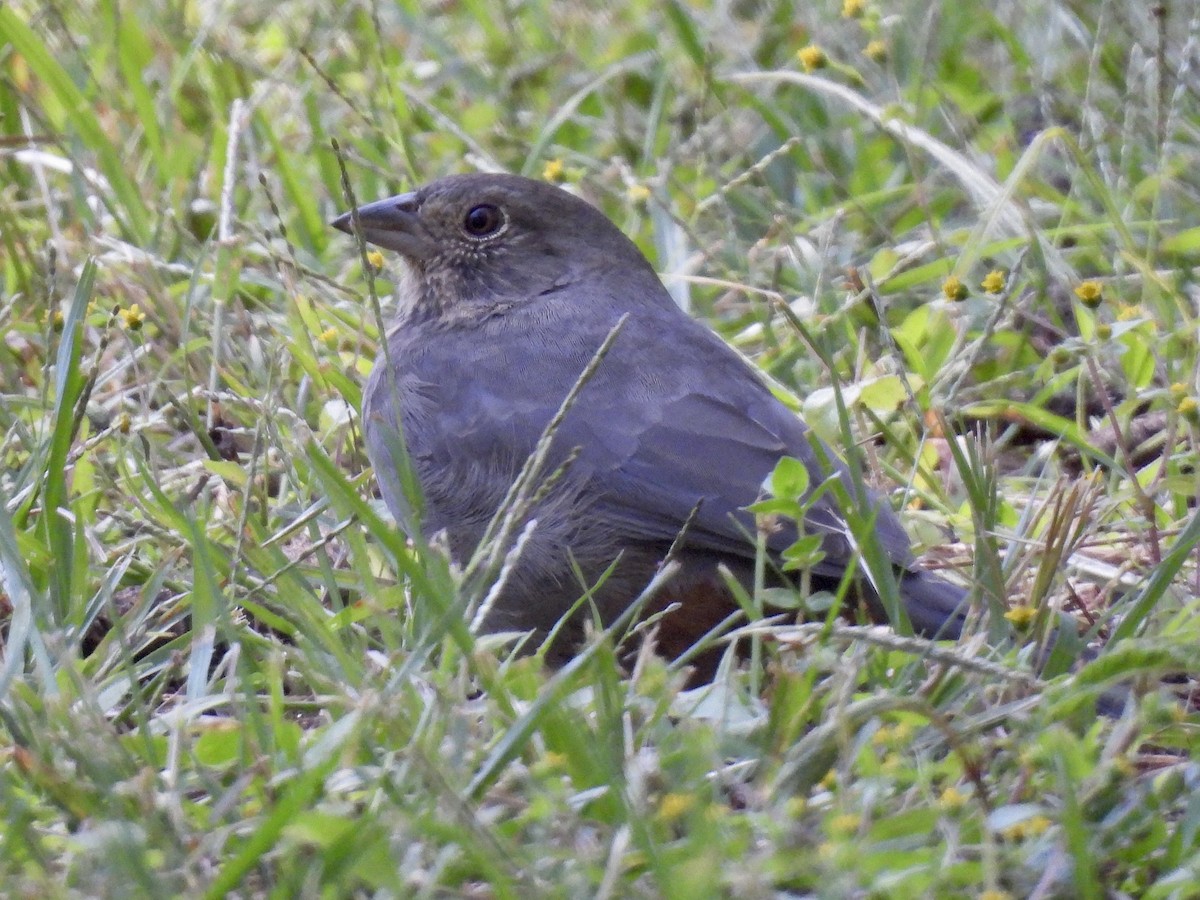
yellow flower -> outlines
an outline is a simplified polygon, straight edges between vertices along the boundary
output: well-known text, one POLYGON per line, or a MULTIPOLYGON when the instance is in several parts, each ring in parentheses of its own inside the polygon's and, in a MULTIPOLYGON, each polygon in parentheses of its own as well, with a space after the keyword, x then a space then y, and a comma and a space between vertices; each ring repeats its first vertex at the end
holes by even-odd
POLYGON ((868 58, 877 63, 883 63, 888 57, 888 46, 883 40, 875 39, 868 42, 864 49, 864 53, 868 58))
POLYGON ((1023 629, 1029 626, 1037 614, 1037 608, 1030 605, 1019 605, 1010 609, 1004 614, 1004 618, 1018 628, 1023 629))
POLYGON ((1142 317, 1143 311, 1140 305, 1120 304, 1117 313, 1116 317, 1118 321, 1131 321, 1142 317))
POLYGON ((643 203, 651 197, 651 190, 643 184, 635 183, 629 186, 627 190, 627 196, 630 201, 638 204, 643 203))
POLYGON ((861 817, 853 813, 842 813, 833 817, 829 823, 829 831, 834 834, 842 836, 848 836, 857 830, 861 822, 861 817))
POLYGON ((1187 385, 1181 382, 1177 382, 1170 385, 1169 390, 1170 396, 1177 401, 1189 395, 1189 389, 1187 385))
POLYGON ((914 730, 909 722, 900 722, 893 725, 884 724, 880 726, 872 737, 872 743, 877 746, 888 746, 897 747, 905 745, 910 741, 914 730))
POLYGON ((990 272, 981 282, 981 287, 987 294, 998 294, 1003 291, 1005 282, 1005 274, 1003 270, 995 269, 990 272))
POLYGON ((43 321, 50 325, 55 332, 60 332, 64 329, 65 317, 61 310, 55 309, 45 314, 43 321))
POLYGON ((1051 820, 1043 815, 1036 815, 1029 818, 1016 822, 1002 830, 1003 837, 1013 840, 1022 840, 1040 835, 1046 832, 1052 824, 1051 820))
POLYGON ((1195 397, 1184 397, 1177 405, 1176 410, 1185 419, 1194 424, 1200 424, 1200 404, 1195 397))
POLYGON ((1093 309, 1099 306, 1103 299, 1102 292, 1102 286, 1099 281, 1091 280, 1087 280, 1078 285, 1074 290, 1075 294, 1086 307, 1093 309))
POLYGON ((968 795, 954 786, 948 786, 942 793, 939 798, 939 805, 944 809, 951 811, 955 811, 960 809, 967 803, 968 795))
POLYGON ((958 277, 951 275, 942 283, 942 292, 946 299, 957 302, 965 300, 968 295, 968 290, 966 286, 958 277))
POLYGON ((564 754, 553 751, 547 751, 531 768, 534 773, 540 777, 562 776, 565 772, 567 759, 564 754))
POLYGON ((797 51, 797 57, 806 71, 810 72, 819 69, 824 68, 828 64, 828 59, 823 49, 819 45, 811 44, 797 51))
POLYGON ((367 252, 366 257, 368 264, 377 270, 382 270, 384 263, 384 258, 381 252, 376 250, 371 250, 367 252))
POLYGON ((561 179, 564 171, 564 164, 561 159, 556 158, 546 162, 542 172, 542 176, 544 180, 553 182, 561 179))
POLYGON ((132 331, 139 331, 142 327, 145 321, 146 316, 136 302, 129 307, 120 311, 120 316, 126 328, 132 331))
POLYGON ((657 818, 665 822, 673 822, 691 810, 694 805, 694 799, 691 795, 679 793, 667 793, 661 800, 657 813, 657 818))
POLYGON ((865 0, 843 0, 842 16, 846 18, 859 18, 864 13, 866 5, 865 0))
POLYGON ((117 418, 115 424, 116 430, 122 434, 127 435, 131 432, 131 418, 128 413, 122 412, 117 418))
POLYGON ((828 861, 835 859, 838 855, 839 845, 829 842, 822 842, 816 846, 816 852, 819 858, 828 861))
POLYGON ((331 347, 335 346, 337 341, 337 329, 330 327, 322 331, 318 338, 319 341, 331 347))

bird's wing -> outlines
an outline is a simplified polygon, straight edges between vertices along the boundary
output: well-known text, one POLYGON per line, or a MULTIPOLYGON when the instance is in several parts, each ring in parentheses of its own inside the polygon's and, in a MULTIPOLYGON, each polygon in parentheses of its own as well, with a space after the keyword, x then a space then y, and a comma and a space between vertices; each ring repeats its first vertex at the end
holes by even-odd
MULTIPOLYGON (((602 498, 596 511, 619 523, 631 535, 650 540, 672 541, 692 515, 684 541, 689 546, 752 557, 755 521, 745 508, 763 496, 763 482, 783 456, 795 457, 807 466, 813 489, 830 477, 840 478, 848 495, 855 495, 844 464, 825 448, 822 461, 804 424, 756 382, 732 398, 694 389, 668 399, 646 415, 591 415, 567 418, 559 437, 561 444, 581 447, 579 464, 586 468, 602 498)), ((853 550, 832 492, 825 491, 812 502, 805 519, 805 531, 822 535, 827 564, 843 569, 853 550)), ((909 540, 892 513, 873 495, 863 499, 877 509, 876 530, 888 555, 898 563, 908 562, 909 540)), ((796 539, 796 529, 789 523, 777 527, 766 539, 772 550, 781 551, 796 539)))
MULTIPOLYGON (((831 476, 841 479, 846 495, 876 510, 875 531, 890 558, 903 566, 910 561, 910 540, 889 507, 871 492, 857 495, 848 471, 839 457, 813 437, 801 419, 771 394, 749 364, 712 332, 673 309, 658 314, 671 319, 669 324, 644 319, 629 323, 593 380, 581 392, 578 408, 568 415, 556 440, 562 449, 580 448, 579 464, 602 498, 597 510, 634 535, 650 540, 673 540, 692 515, 684 540, 687 545, 753 557, 754 517, 744 509, 762 497, 763 483, 782 457, 794 457, 806 465, 813 489, 831 476), (678 338, 669 344, 658 337, 669 332, 678 338)), ((854 553, 832 491, 824 491, 812 502, 805 519, 805 531, 821 533, 827 561, 841 569, 854 553)), ((778 553, 796 540, 796 529, 785 524, 768 537, 768 545, 778 553)))

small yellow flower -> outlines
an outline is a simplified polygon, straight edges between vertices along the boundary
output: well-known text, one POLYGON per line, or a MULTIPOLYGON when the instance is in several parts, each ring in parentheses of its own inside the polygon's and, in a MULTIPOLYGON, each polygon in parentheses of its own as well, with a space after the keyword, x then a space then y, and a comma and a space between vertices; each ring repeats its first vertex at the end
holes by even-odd
POLYGON ((913 729, 910 723, 902 721, 893 725, 884 724, 880 726, 872 737, 872 743, 877 746, 886 746, 897 747, 906 745, 912 737, 913 729))
POLYGON ((384 258, 381 252, 376 250, 371 250, 367 252, 366 257, 368 264, 377 270, 382 270, 384 263, 384 258))
POLYGON ((114 424, 117 431, 124 435, 128 435, 131 430, 131 418, 128 413, 121 413, 114 424))
POLYGON ((332 347, 336 345, 337 341, 337 329, 330 327, 321 332, 318 338, 320 342, 332 347))
POLYGON ((1036 838, 1040 834, 1045 834, 1054 823, 1044 816, 1033 816, 1030 820, 1026 820, 1025 825, 1025 833, 1032 838, 1036 838))
POLYGON ((1100 282, 1093 280, 1089 280, 1081 283, 1074 289, 1074 293, 1085 306, 1091 309, 1097 308, 1103 300, 1102 289, 1100 282))
POLYGON ((1176 382, 1169 386, 1169 392, 1172 398, 1178 401, 1189 395, 1189 387, 1185 384, 1181 382, 1176 382))
POLYGON ((948 786, 941 794, 938 801, 940 806, 944 809, 950 811, 956 811, 962 808, 968 802, 968 795, 954 786, 948 786))
POLYGON ((1037 615, 1037 608, 1031 605, 1019 605, 1010 609, 1004 614, 1004 618, 1018 628, 1023 629, 1028 627, 1037 615))
POLYGON ((667 822, 675 821, 692 809, 695 801, 693 796, 681 793, 667 793, 661 800, 657 813, 657 818, 662 821, 667 822))
POLYGON ((861 817, 853 813, 842 813, 833 817, 829 823, 829 831, 835 835, 844 836, 848 836, 857 830, 861 822, 861 817))
POLYGON ((838 780, 836 771, 830 769, 820 781, 820 786, 827 790, 831 790, 837 786, 838 780))
POLYGON ((816 852, 819 858, 828 861, 835 859, 838 855, 839 845, 826 841, 817 845, 816 852))
POLYGON ((1036 815, 1015 823, 1002 830, 1004 837, 1014 840, 1022 840, 1043 834, 1048 830, 1052 823, 1050 819, 1043 815, 1036 815))
POLYGON ((556 158, 546 162, 542 172, 542 176, 544 180, 553 182, 561 180, 564 170, 564 164, 561 159, 556 158))
POLYGON ((797 57, 806 71, 810 72, 819 69, 824 68, 828 64, 828 59, 823 49, 819 45, 811 44, 797 51, 797 57))
POLYGON ((858 18, 862 16, 865 11, 866 5, 865 0, 843 0, 842 15, 845 18, 858 18))
POLYGON ((1184 397, 1177 405, 1176 409, 1180 416, 1193 424, 1200 424, 1200 404, 1195 397, 1184 397))
POLYGON ((639 183, 634 183, 629 186, 627 190, 627 196, 630 201, 636 204, 643 203, 649 199, 651 195, 650 189, 644 185, 639 183))
POLYGON ((44 316, 43 321, 51 326, 54 332, 60 332, 64 329, 65 319, 64 315, 60 309, 55 309, 47 312, 44 316))
POLYGON ((125 327, 131 331, 139 331, 142 327, 146 318, 145 313, 140 309, 139 304, 135 303, 126 309, 122 309, 119 314, 125 327))
POLYGON ((1003 291, 1005 283, 1005 274, 1003 270, 998 269, 994 269, 982 280, 981 287, 987 294, 998 294, 1003 291))
POLYGON ((1134 304, 1119 304, 1116 319, 1119 321, 1130 321, 1143 317, 1143 311, 1140 305, 1134 304))
POLYGON ((537 760, 532 768, 535 773, 540 776, 548 776, 559 775, 563 773, 566 767, 567 758, 564 754, 554 751, 548 751, 538 760, 537 760))
POLYGON ((889 54, 887 45, 883 40, 875 39, 868 42, 864 49, 864 53, 868 58, 877 63, 882 63, 887 60, 889 54))
POLYGON ((945 279, 942 285, 942 292, 946 299, 957 302, 965 300, 968 295, 968 290, 965 284, 956 276, 952 275, 945 279))

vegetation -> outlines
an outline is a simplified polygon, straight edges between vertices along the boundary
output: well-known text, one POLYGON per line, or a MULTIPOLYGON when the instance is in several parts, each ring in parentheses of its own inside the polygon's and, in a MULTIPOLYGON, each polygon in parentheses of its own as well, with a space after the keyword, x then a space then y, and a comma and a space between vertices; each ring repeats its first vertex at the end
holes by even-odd
POLYGON ((421 2, 21 0, 0 4, 0 617, 0 883, 11 896, 443 896, 1200 897, 1200 718, 1191 704, 1200 641, 1199 482, 1200 115, 1191 6, 1053 1, 978 4, 877 0, 713 3, 421 2), (829 440, 857 448, 867 478, 889 489, 921 551, 975 583, 980 616, 963 642, 937 644, 825 619, 820 596, 803 601, 811 624, 746 620, 735 637, 756 664, 730 663, 711 690, 683 691, 684 669, 644 653, 624 671, 610 633, 557 673, 468 631, 468 593, 436 547, 409 544, 380 513, 356 419, 399 264, 365 257, 326 223, 342 210, 453 171, 500 168, 555 180, 593 200, 643 246, 679 299, 755 360, 829 440))

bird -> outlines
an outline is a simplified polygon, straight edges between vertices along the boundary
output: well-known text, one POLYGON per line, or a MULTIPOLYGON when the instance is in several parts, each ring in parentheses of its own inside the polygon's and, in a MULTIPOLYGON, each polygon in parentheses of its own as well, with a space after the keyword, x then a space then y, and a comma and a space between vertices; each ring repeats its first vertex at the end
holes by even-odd
POLYGON ((761 533, 772 583, 792 583, 779 561, 802 532, 819 538, 821 557, 809 568, 809 587, 835 590, 849 571, 857 573, 854 595, 874 621, 887 619, 845 526, 845 501, 874 517, 874 534, 895 570, 901 604, 914 632, 929 637, 958 639, 969 607, 968 590, 915 565, 909 538, 887 501, 852 477, 844 461, 775 396, 753 364, 677 304, 639 248, 599 208, 553 184, 510 174, 470 173, 442 177, 410 192, 366 204, 333 220, 332 226, 403 257, 397 312, 363 394, 362 419, 366 450, 388 510, 407 533, 443 534, 451 557, 461 565, 470 559, 552 419, 607 339, 610 343, 554 432, 545 463, 557 476, 535 497, 522 523, 529 528, 482 620, 481 631, 530 634, 552 664, 568 660, 586 635, 586 618, 609 624, 620 617, 671 559, 676 565, 640 614, 659 614, 656 648, 675 658, 740 607, 724 573, 752 590, 761 533), (810 477, 804 521, 763 523, 748 508, 763 498, 763 482, 785 456, 801 461, 810 477), (831 479, 841 482, 841 490, 814 490, 831 479), (406 471, 416 477, 420 498, 413 497, 406 471))

